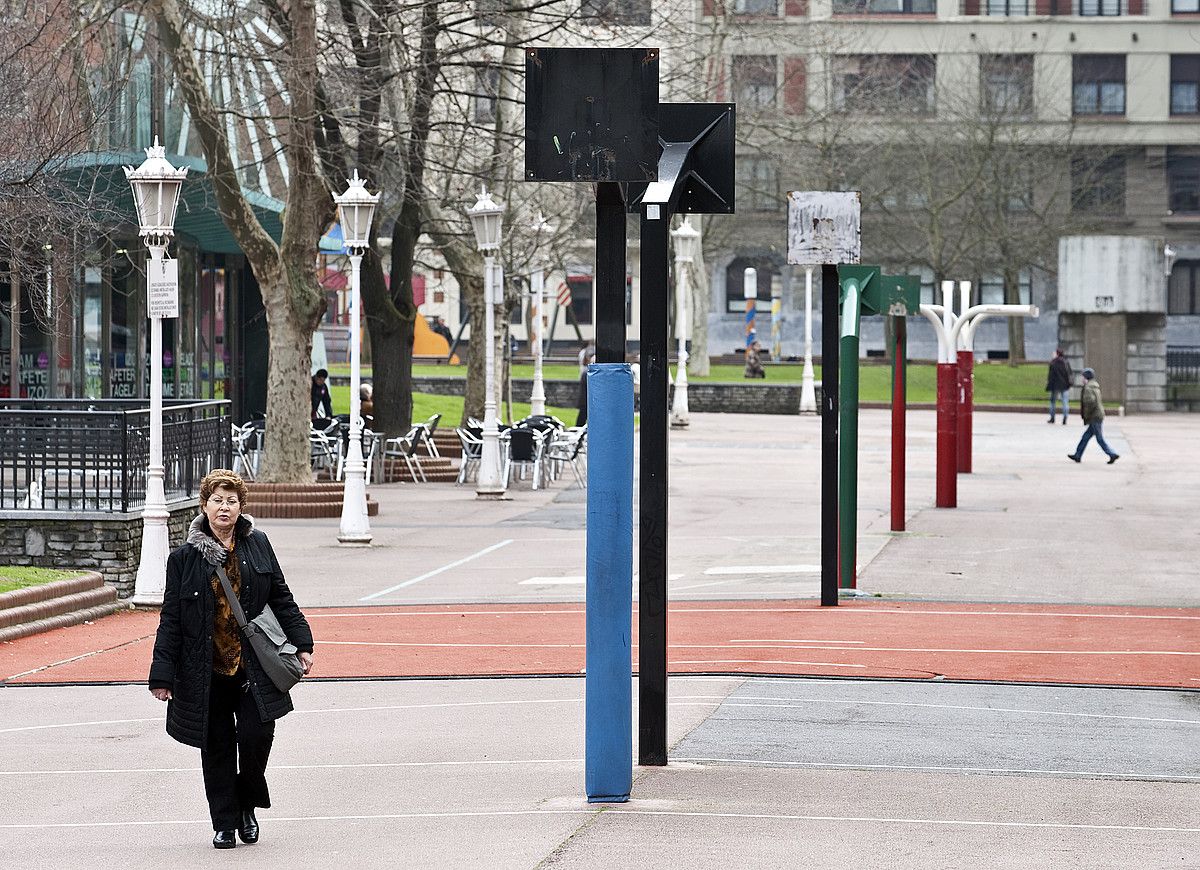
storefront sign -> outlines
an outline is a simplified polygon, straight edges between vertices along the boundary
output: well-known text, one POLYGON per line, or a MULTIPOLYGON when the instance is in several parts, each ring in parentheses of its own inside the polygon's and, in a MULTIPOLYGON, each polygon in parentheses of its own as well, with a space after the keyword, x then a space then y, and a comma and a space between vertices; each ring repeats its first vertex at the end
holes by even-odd
POLYGON ((175 318, 179 317, 178 266, 178 261, 164 258, 158 261, 149 260, 147 272, 147 313, 148 317, 175 318))

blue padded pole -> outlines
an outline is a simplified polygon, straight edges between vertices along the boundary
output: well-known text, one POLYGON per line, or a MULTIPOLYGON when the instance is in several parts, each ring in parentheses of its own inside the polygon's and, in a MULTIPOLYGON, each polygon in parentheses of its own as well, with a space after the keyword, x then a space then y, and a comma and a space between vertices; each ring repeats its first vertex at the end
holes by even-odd
POLYGON ((633 544, 633 383, 630 365, 622 363, 601 363, 588 366, 588 465, 586 569, 585 788, 588 802, 625 802, 629 797, 632 781, 632 661, 631 652, 633 544))

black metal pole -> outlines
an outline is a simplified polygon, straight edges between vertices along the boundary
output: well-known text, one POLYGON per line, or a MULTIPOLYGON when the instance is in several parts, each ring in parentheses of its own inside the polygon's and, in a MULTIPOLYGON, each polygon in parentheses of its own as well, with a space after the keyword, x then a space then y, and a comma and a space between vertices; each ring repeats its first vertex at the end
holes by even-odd
POLYGON ((664 206, 645 206, 641 224, 640 440, 639 515, 639 677, 639 761, 640 765, 667 765, 667 590, 668 492, 668 249, 670 220, 664 206), (646 211, 656 216, 648 219, 646 211))
POLYGON ((822 294, 822 346, 821 350, 822 418, 821 539, 821 606, 836 606, 838 602, 838 568, 839 562, 838 537, 838 403, 839 329, 838 304, 839 288, 837 265, 824 265, 821 272, 822 294))
POLYGON ((616 182, 597 182, 596 189, 597 244, 595 278, 596 318, 596 362, 601 363, 620 363, 625 361, 626 224, 624 200, 620 184, 616 182))

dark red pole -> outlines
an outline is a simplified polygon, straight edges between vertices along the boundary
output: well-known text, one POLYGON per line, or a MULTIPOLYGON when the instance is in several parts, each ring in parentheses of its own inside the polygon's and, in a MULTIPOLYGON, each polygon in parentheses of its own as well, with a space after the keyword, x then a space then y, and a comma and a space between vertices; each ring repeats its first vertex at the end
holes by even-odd
POLYGON ((893 317, 894 330, 892 404, 891 505, 891 531, 905 531, 906 387, 906 317, 893 317))
POLYGON ((936 478, 936 508, 956 508, 957 490, 957 433, 958 363, 938 363, 937 372, 936 478))
POLYGON ((957 434, 957 472, 962 473, 972 473, 973 411, 973 374, 974 358, 973 351, 959 349, 957 357, 958 373, 957 434))

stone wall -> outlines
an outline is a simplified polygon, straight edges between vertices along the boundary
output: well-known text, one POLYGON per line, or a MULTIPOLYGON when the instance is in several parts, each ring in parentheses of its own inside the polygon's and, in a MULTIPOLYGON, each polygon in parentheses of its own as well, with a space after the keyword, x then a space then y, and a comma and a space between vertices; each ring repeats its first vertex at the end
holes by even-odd
MULTIPOLYGON (((748 381, 744 383, 690 382, 688 390, 689 411, 696 412, 781 414, 798 414, 801 389, 800 384, 771 384, 760 381, 748 381)), ((457 377, 414 377, 414 391, 441 395, 464 395, 466 382, 465 378, 457 377)), ((576 408, 578 399, 578 381, 544 380, 547 405, 566 408, 576 408)), ((517 379, 513 381, 513 396, 515 401, 527 401, 532 389, 532 381, 517 379)), ((819 381, 816 390, 819 405, 821 392, 819 381)), ((453 427, 458 421, 442 421, 453 427)), ((565 420, 569 425, 574 420, 565 420)))
MULTIPOLYGON (((1162 314, 1127 314, 1126 319, 1126 391, 1125 410, 1131 413, 1162 412, 1167 409, 1166 329, 1167 317, 1162 314)), ((1086 366, 1084 314, 1059 314, 1059 342, 1076 376, 1076 388, 1082 384, 1078 374, 1086 366)), ((1076 392, 1072 398, 1073 403, 1079 399, 1076 392)))
MULTIPOLYGON (((119 597, 126 598, 133 594, 140 557, 143 521, 140 513, 115 514, 94 512, 64 513, 44 511, 2 511, 0 515, 0 561, 10 564, 51 568, 91 570, 100 572, 107 583, 117 588, 119 597)), ((190 501, 171 505, 168 525, 170 546, 174 548, 184 542, 187 527, 197 512, 196 502, 190 501)))

